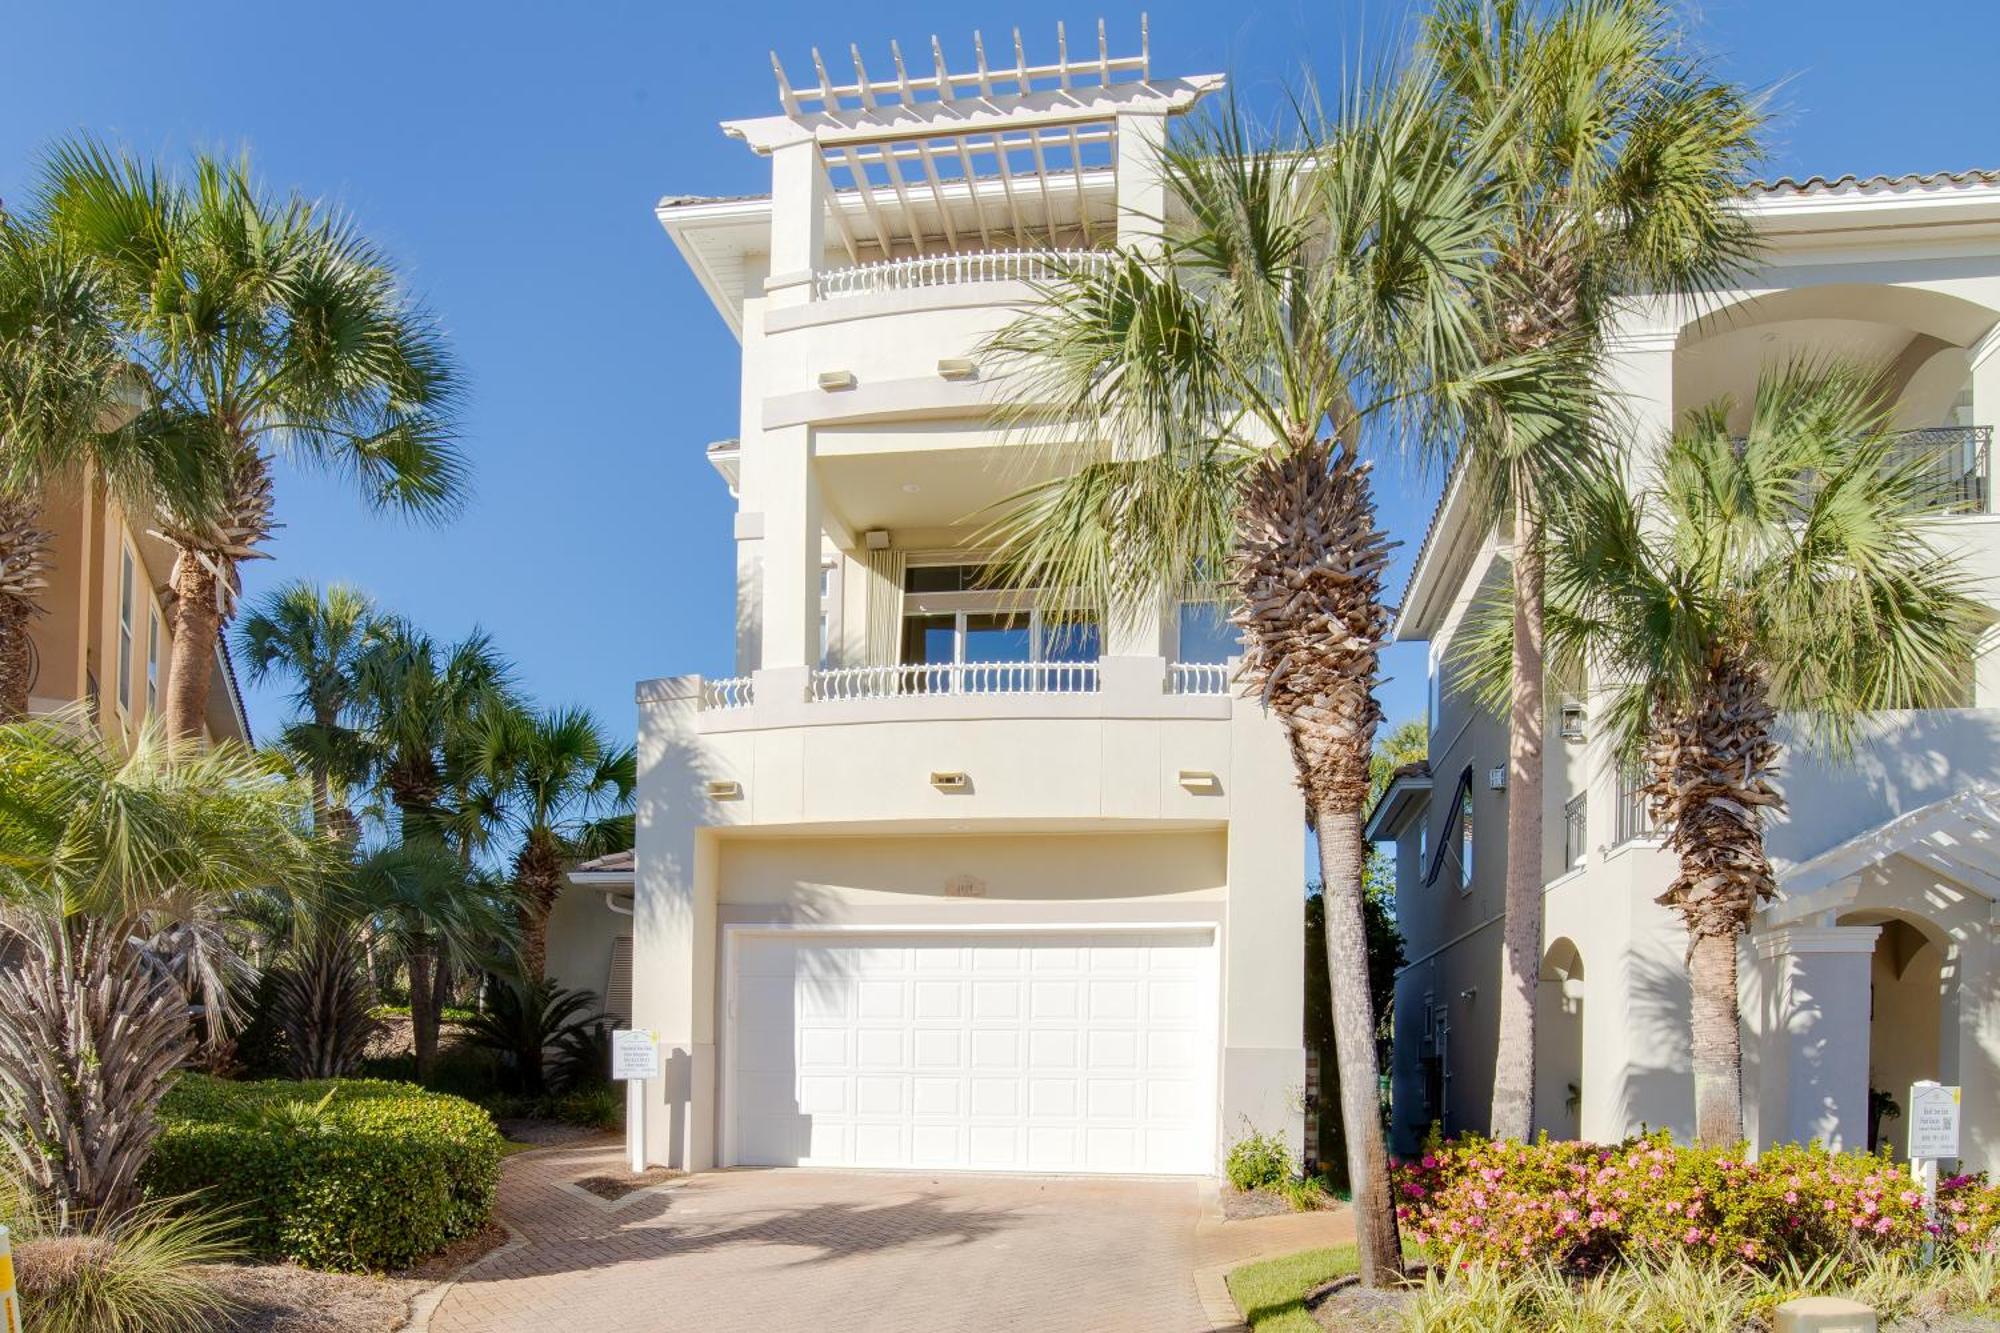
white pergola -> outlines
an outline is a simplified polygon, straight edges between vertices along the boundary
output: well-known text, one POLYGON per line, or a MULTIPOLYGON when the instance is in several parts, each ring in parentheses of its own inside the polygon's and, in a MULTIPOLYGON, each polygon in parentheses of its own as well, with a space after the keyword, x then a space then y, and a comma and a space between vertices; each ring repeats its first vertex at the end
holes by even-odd
MULTIPOLYGON (((794 80, 775 51, 772 55, 781 115, 724 122, 723 130, 774 159, 801 145, 811 145, 810 187, 850 262, 977 249, 1089 246, 1114 239, 1119 223, 1106 204, 1124 194, 1117 187, 1123 137, 1139 116, 1150 132, 1224 84, 1221 74, 1157 80, 1151 72, 1148 26, 1141 16, 1138 54, 1113 56, 1102 19, 1097 26, 1095 50, 1072 52, 1065 28, 1058 22, 1055 61, 1031 64, 1019 29, 1012 30, 1011 61, 991 58, 982 36, 974 33, 972 64, 953 69, 938 38, 931 39, 928 67, 907 61, 898 43, 889 44, 891 77, 872 77, 858 46, 849 46, 853 81, 838 83, 818 48, 811 52, 812 79, 794 80)), ((783 168, 774 161, 774 214, 784 206, 783 168)))
POLYGON ((2000 788, 1978 783, 1950 796, 1877 825, 1797 865, 1779 877, 1780 897, 1763 912, 1763 924, 1773 926, 1808 920, 1818 914, 1836 911, 1853 901, 1857 875, 1871 865, 1893 856, 1903 856, 1991 903, 2000 903, 2000 788))

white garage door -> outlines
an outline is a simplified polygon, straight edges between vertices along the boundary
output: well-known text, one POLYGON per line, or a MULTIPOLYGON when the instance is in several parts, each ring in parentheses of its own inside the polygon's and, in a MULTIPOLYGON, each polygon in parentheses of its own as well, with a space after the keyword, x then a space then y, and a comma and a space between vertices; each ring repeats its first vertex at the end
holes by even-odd
POLYGON ((1203 1174, 1213 1169, 1217 983, 1210 930, 1138 934, 796 936, 745 933, 733 941, 724 1159, 738 1164, 1203 1174))

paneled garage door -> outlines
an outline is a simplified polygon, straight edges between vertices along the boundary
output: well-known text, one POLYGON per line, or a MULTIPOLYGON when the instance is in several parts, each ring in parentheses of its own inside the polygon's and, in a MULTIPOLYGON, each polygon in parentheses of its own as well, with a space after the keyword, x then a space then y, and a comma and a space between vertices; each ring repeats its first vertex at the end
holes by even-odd
POLYGON ((833 935, 736 933, 728 992, 724 1160, 738 1164, 889 1167, 1070 1172, 1207 1173, 1213 1169, 1217 983, 1212 931, 995 935, 833 935))

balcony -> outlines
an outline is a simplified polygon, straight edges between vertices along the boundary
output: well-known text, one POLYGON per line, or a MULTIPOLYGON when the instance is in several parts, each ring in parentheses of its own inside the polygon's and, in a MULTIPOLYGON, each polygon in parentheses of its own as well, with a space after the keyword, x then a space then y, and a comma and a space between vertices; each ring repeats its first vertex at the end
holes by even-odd
POLYGON ((1910 462, 1918 468, 1924 491, 1941 514, 1955 515, 1987 513, 1989 508, 1992 425, 1936 427, 1902 432, 1896 438, 1894 458, 1897 463, 1910 462))
MULTIPOLYGON (((804 702, 808 706, 859 701, 922 700, 970 696, 1096 696, 1104 691, 1103 675, 1098 662, 1029 661, 1025 662, 910 663, 890 665, 815 669, 809 673, 804 702)), ((1231 664, 1168 662, 1159 693, 1166 697, 1226 699, 1230 692, 1231 664)), ((758 701, 753 676, 703 679, 699 696, 700 711, 711 714, 752 708, 758 701)))
POLYGON ((812 299, 818 301, 854 296, 880 295, 966 284, 1006 282, 1047 283, 1080 267, 1107 274, 1120 258, 1116 251, 1091 249, 1016 249, 948 253, 887 260, 814 272, 812 299))

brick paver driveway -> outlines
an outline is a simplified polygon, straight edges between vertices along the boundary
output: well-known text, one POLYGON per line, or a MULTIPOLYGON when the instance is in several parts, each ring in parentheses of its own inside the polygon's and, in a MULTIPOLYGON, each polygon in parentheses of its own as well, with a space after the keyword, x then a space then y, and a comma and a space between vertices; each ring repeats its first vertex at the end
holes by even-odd
POLYGON ((620 1172, 620 1148, 601 1144, 533 1154, 508 1162, 501 1188, 501 1214, 520 1238, 460 1278, 430 1315, 430 1333, 652 1333, 656 1330, 972 1330, 1138 1330, 1183 1333, 1229 1326, 1232 1316, 1217 1280, 1222 1267, 1246 1258, 1350 1238, 1345 1213, 1220 1223, 1211 1190, 1195 1181, 764 1170, 704 1174, 608 1207, 564 1185, 586 1176, 620 1172))

